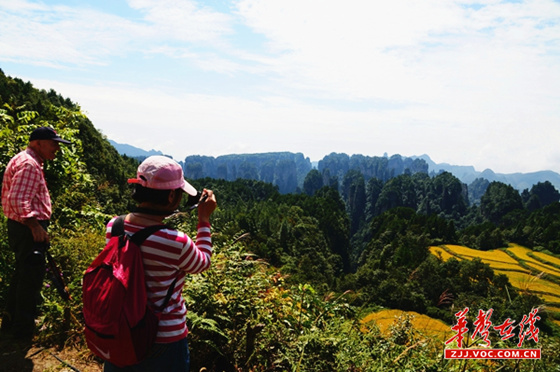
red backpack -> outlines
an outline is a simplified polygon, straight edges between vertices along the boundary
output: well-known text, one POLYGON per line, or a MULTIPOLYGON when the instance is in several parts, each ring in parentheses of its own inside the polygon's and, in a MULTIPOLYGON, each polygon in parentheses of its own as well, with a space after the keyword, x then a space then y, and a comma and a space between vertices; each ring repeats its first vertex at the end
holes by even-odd
POLYGON ((85 322, 85 337, 89 349, 99 357, 119 367, 136 364, 146 357, 156 338, 159 320, 159 312, 165 308, 173 292, 177 279, 171 284, 161 308, 153 309, 148 305, 142 258, 140 247, 144 240, 157 231, 167 227, 163 225, 156 225, 147 227, 130 236, 124 232, 124 216, 120 216, 113 222, 111 237, 103 250, 94 260, 86 271, 83 278, 83 314, 85 322))

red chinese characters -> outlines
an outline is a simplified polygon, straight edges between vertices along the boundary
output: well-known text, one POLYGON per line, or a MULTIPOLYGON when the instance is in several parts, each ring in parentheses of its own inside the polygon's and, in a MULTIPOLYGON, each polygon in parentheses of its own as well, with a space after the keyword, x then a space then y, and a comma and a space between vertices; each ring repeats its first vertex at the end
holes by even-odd
MULTIPOLYGON (((502 340, 506 340, 515 336, 515 321, 509 318, 501 324, 493 327, 491 319, 493 308, 487 311, 479 310, 477 317, 473 324, 475 328, 471 338, 473 341, 479 334, 483 342, 480 346, 491 347, 490 332, 491 329, 497 330, 502 340)), ((538 344, 539 328, 535 326, 535 322, 541 319, 537 314, 539 308, 534 308, 529 315, 524 315, 522 321, 518 324, 519 331, 518 333, 519 341, 517 345, 520 348, 525 340, 532 340, 538 344)), ((468 334, 469 330, 467 325, 466 315, 470 309, 468 307, 454 315, 457 317, 457 324, 450 328, 457 333, 445 342, 445 346, 455 341, 461 349, 464 336, 468 334)))

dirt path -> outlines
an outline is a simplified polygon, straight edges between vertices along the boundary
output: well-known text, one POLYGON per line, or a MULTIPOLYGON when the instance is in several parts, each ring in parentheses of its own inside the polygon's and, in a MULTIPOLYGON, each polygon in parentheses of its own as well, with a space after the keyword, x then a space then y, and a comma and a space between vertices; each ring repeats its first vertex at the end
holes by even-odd
POLYGON ((0 343, 0 372, 77 372, 98 372, 102 371, 102 365, 97 362, 88 352, 81 351, 69 348, 58 350, 55 348, 46 348, 39 345, 18 343, 2 340, 0 343))

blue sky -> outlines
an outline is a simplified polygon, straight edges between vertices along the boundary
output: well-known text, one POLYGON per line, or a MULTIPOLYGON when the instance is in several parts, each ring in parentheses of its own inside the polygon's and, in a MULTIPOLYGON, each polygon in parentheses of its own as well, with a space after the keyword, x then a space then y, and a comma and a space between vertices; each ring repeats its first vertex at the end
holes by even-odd
POLYGON ((13 0, 0 1, 0 68, 9 76, 20 78, 41 89, 52 89, 76 102, 105 136, 118 142, 161 151, 180 161, 189 155, 216 155, 281 151, 301 152, 315 162, 331 152, 377 156, 399 154, 406 156, 428 154, 436 162, 473 166, 480 171, 489 168, 501 173, 528 172, 549 169, 560 173, 560 1, 546 0, 515 1, 397 0, 240 0, 236 1, 146 0, 51 0, 47 1, 13 0))

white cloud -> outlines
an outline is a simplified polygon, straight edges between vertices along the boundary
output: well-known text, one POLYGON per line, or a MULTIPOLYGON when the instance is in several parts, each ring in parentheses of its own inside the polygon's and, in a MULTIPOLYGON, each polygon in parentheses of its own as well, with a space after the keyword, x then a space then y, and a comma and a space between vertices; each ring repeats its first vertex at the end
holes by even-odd
POLYGON ((398 153, 405 155, 428 154, 439 161, 492 169, 501 172, 528 171, 549 168, 560 172, 558 145, 560 108, 560 3, 551 0, 505 1, 423 1, 245 0, 223 3, 168 0, 128 0, 130 15, 94 7, 98 5, 49 5, 37 2, 16 0, 0 4, 0 63, 11 63, 14 69, 31 64, 67 68, 69 74, 57 80, 29 72, 19 77, 42 83, 40 88, 54 89, 82 105, 96 126, 116 141, 168 151, 179 159, 189 154, 219 155, 230 152, 299 151, 316 160, 333 151, 374 155, 398 153), (192 132, 203 135, 193 143, 192 132), (85 85, 86 78, 96 81, 95 85, 85 85))
POLYGON ((0 29, 2 36, 0 57, 5 60, 31 62, 54 67, 59 66, 98 64, 109 64, 112 57, 119 57, 133 52, 144 53, 165 50, 165 45, 173 47, 177 43, 204 43, 213 42, 219 44, 221 35, 229 31, 230 16, 202 7, 197 7, 194 1, 130 1, 131 6, 143 14, 143 18, 135 18, 129 19, 98 10, 89 5, 74 7, 63 5, 49 5, 24 1, 0 5, 0 29))
POLYGON ((217 12, 208 7, 202 6, 198 2, 185 0, 180 1, 174 0, 129 0, 128 2, 132 8, 136 9, 145 14, 145 20, 157 36, 159 41, 172 40, 176 40, 190 42, 201 42, 218 41, 222 35, 231 32, 231 17, 223 13, 217 12))
MULTIPOLYGON (((342 2, 336 1, 268 1, 248 0, 239 2, 240 13, 254 30, 265 35, 270 42, 271 50, 277 52, 283 63, 284 77, 299 87, 307 85, 314 93, 322 91, 335 98, 352 99, 378 99, 390 101, 426 102, 448 96, 450 87, 459 90, 473 85, 482 87, 489 76, 501 75, 516 81, 524 78, 515 71, 508 71, 507 76, 503 72, 503 67, 525 56, 538 56, 544 51, 537 46, 542 42, 543 32, 536 32, 534 26, 556 20, 553 31, 558 29, 557 9, 555 14, 549 5, 538 7, 538 2, 516 8, 515 4, 495 5, 475 12, 456 3, 446 1, 420 2, 399 1, 385 2, 359 1, 342 2), (514 38, 520 34, 529 37, 527 41, 514 38)), ((542 59, 534 59, 528 68, 541 68, 542 59)), ((508 92, 510 86, 506 85, 502 88, 508 92)))
POLYGON ((97 64, 108 63, 108 58, 118 54, 126 47, 129 40, 128 36, 134 27, 132 23, 122 18, 87 8, 77 9, 64 6, 49 6, 26 2, 20 2, 24 10, 17 8, 0 6, 0 30, 2 34, 2 48, 0 53, 1 59, 55 67, 66 66, 84 66, 90 64, 97 64))

